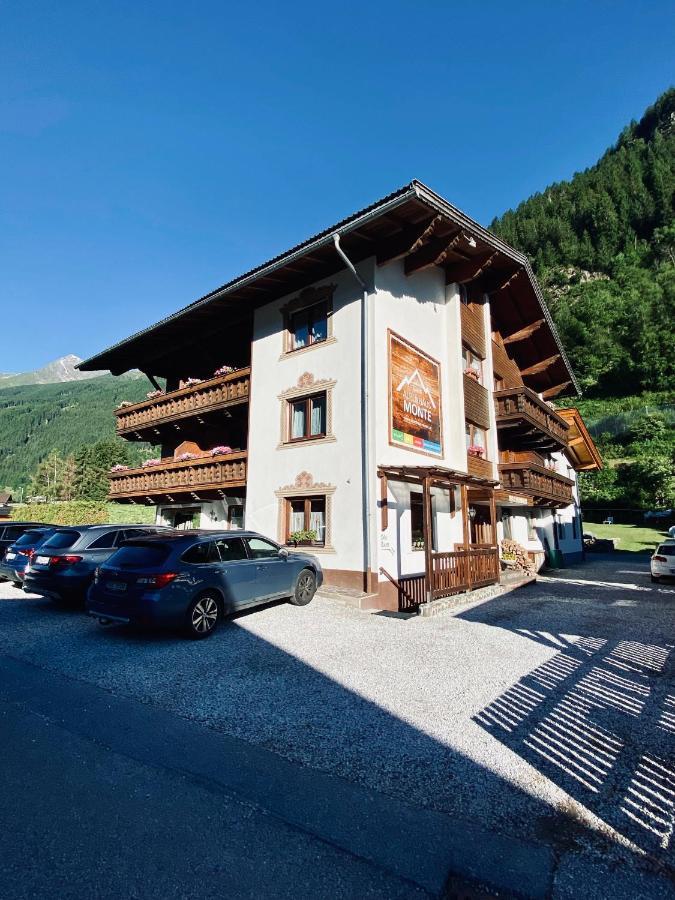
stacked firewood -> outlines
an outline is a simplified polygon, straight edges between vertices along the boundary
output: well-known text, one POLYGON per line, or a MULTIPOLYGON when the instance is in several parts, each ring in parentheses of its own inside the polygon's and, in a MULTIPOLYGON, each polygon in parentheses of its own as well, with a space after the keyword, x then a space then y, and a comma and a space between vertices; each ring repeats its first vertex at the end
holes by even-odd
POLYGON ((528 573, 535 573, 536 569, 534 562, 531 560, 526 549, 518 542, 508 539, 501 540, 501 556, 503 561, 510 568, 528 573))

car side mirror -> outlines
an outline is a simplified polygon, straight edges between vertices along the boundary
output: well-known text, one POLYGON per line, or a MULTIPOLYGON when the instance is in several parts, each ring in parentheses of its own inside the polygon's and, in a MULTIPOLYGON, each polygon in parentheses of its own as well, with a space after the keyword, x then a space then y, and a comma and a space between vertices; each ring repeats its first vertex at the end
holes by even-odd
POLYGON ((289 552, 286 548, 282 547, 278 549, 278 556, 282 559, 286 560, 289 556, 289 552))

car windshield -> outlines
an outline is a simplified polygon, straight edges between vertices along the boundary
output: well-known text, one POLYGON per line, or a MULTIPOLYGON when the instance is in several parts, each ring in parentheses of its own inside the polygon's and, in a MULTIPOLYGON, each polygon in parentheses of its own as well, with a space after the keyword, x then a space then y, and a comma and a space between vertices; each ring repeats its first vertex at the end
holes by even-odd
POLYGON ((154 567, 161 565, 169 555, 169 547, 164 544, 153 544, 144 545, 136 544, 121 547, 111 556, 106 565, 123 568, 154 567))
POLYGON ((58 531, 49 537, 42 546, 45 549, 58 549, 72 546, 80 537, 80 532, 73 530, 66 530, 62 531, 58 531))
POLYGON ((27 531, 16 540, 14 546, 17 547, 22 547, 37 546, 44 538, 45 533, 35 530, 31 531, 27 531))
POLYGON ((671 556, 675 556, 675 543, 673 544, 664 544, 659 547, 657 551, 658 555, 671 556))

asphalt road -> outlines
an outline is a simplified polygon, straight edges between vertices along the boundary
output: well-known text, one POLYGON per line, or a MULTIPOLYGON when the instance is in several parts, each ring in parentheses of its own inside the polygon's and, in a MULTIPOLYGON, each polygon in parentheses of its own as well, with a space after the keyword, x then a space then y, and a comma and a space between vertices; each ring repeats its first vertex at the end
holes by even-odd
POLYGON ((675 804, 672 654, 675 587, 650 588, 642 559, 617 557, 565 572, 518 593, 427 621, 371 617, 322 601, 302 610, 280 604, 241 618, 205 644, 98 627, 96 623, 0 585, 0 897, 17 897, 403 897, 434 896, 480 883, 507 896, 648 898, 673 895, 671 836, 675 804))

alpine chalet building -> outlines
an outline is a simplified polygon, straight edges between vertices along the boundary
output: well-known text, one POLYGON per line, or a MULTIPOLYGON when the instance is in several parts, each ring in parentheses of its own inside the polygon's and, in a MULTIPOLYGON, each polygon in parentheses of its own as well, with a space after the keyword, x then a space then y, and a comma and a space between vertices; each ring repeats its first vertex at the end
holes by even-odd
POLYGON ((109 370, 115 375, 139 368, 155 388, 148 401, 116 409, 117 431, 124 439, 160 445, 161 455, 138 468, 117 468, 110 475, 110 500, 156 506, 158 522, 180 527, 255 529, 285 544, 307 546, 320 557, 327 583, 363 592, 363 605, 386 609, 406 608, 500 580, 500 543, 507 538, 522 544, 535 562, 580 559, 582 544, 576 472, 601 463, 577 410, 554 410, 551 400, 561 393, 577 393, 577 384, 527 259, 418 181, 414 182, 81 364, 82 370, 109 370))

